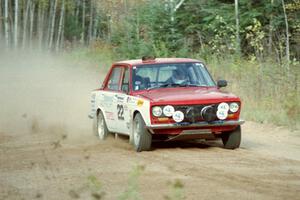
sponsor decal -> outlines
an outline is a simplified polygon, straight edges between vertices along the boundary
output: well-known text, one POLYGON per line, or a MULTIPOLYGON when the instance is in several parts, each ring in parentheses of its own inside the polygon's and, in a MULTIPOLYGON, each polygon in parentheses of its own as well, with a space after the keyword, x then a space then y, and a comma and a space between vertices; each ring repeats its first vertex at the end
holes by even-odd
POLYGON ((143 106, 144 102, 144 101, 139 99, 137 102, 137 106, 139 107, 143 106))
POLYGON ((134 98, 130 97, 127 98, 127 103, 133 105, 137 104, 136 103, 136 100, 134 98))
POLYGON ((114 116, 113 112, 107 112, 106 110, 105 114, 107 119, 110 120, 114 120, 114 116))
POLYGON ((121 104, 117 104, 117 115, 119 120, 124 120, 124 106, 121 104))
POLYGON ((115 97, 117 100, 117 102, 122 103, 123 103, 125 98, 121 96, 115 95, 115 97))

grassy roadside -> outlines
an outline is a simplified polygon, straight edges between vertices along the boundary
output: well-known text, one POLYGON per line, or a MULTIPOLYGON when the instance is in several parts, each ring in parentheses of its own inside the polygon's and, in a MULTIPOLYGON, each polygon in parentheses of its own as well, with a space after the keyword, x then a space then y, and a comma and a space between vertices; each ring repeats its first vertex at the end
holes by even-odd
MULTIPOLYGON (((219 59, 212 56, 205 59, 209 70, 212 74, 215 80, 224 79, 228 80, 228 86, 225 90, 236 94, 241 97, 243 104, 242 116, 244 119, 264 123, 271 123, 282 126, 286 126, 292 129, 300 129, 300 122, 300 63, 291 64, 288 72, 286 67, 271 61, 260 63, 256 61, 250 61, 243 59, 236 59, 230 57, 219 59)), ((104 71, 108 69, 113 61, 120 60, 110 47, 98 45, 90 48, 80 48, 71 51, 64 54, 65 57, 72 62, 86 62, 86 66, 97 67, 101 67, 104 71)), ((197 58, 197 55, 192 57, 197 58)))
POLYGON ((244 60, 239 60, 237 61, 233 59, 221 60, 211 59, 208 63, 210 69, 215 79, 225 78, 229 83, 227 90, 234 93, 241 97, 243 104, 242 117, 248 120, 264 123, 272 123, 277 125, 286 126, 292 129, 300 129, 299 119, 300 121, 300 69, 299 64, 294 65, 290 65, 290 69, 288 73, 286 68, 270 61, 262 63, 244 60))

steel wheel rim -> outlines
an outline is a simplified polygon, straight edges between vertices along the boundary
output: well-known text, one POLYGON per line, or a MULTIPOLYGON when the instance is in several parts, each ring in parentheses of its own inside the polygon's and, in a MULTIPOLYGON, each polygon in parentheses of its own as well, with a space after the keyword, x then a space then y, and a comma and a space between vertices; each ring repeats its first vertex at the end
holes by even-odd
POLYGON ((101 140, 102 139, 104 138, 104 122, 103 118, 101 114, 99 114, 98 117, 98 125, 97 123, 98 134, 101 140))

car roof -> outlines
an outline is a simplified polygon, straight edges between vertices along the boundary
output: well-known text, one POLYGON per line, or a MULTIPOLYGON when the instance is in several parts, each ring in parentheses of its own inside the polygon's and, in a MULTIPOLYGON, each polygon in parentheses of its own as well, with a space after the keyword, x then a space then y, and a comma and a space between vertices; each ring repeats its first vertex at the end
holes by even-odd
POLYGON ((156 58, 152 60, 148 60, 144 61, 141 59, 131 60, 127 60, 121 61, 114 63, 114 65, 123 64, 134 66, 137 65, 154 64, 171 63, 178 63, 195 62, 202 62, 200 61, 195 59, 185 58, 156 58))

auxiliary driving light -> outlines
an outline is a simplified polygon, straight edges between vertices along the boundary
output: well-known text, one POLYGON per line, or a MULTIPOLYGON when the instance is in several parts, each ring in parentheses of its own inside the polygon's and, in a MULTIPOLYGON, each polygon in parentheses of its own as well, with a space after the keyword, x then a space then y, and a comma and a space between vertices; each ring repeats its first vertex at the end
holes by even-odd
POLYGON ((173 106, 169 105, 168 105, 164 107, 163 110, 163 114, 168 117, 170 117, 174 114, 175 110, 173 106))
POLYGON ((152 114, 156 117, 158 117, 162 115, 162 111, 161 107, 157 106, 156 106, 152 108, 152 114))
POLYGON ((229 108, 229 105, 227 103, 223 102, 224 103, 220 103, 218 106, 218 110, 223 110, 227 112, 228 112, 229 108))
POLYGON ((217 114, 218 119, 222 120, 226 119, 228 115, 228 111, 222 110, 218 110, 216 114, 217 114))
POLYGON ((174 121, 178 123, 178 122, 182 122, 184 120, 184 116, 183 112, 179 111, 175 111, 177 112, 174 112, 173 117, 172 117, 174 121))

